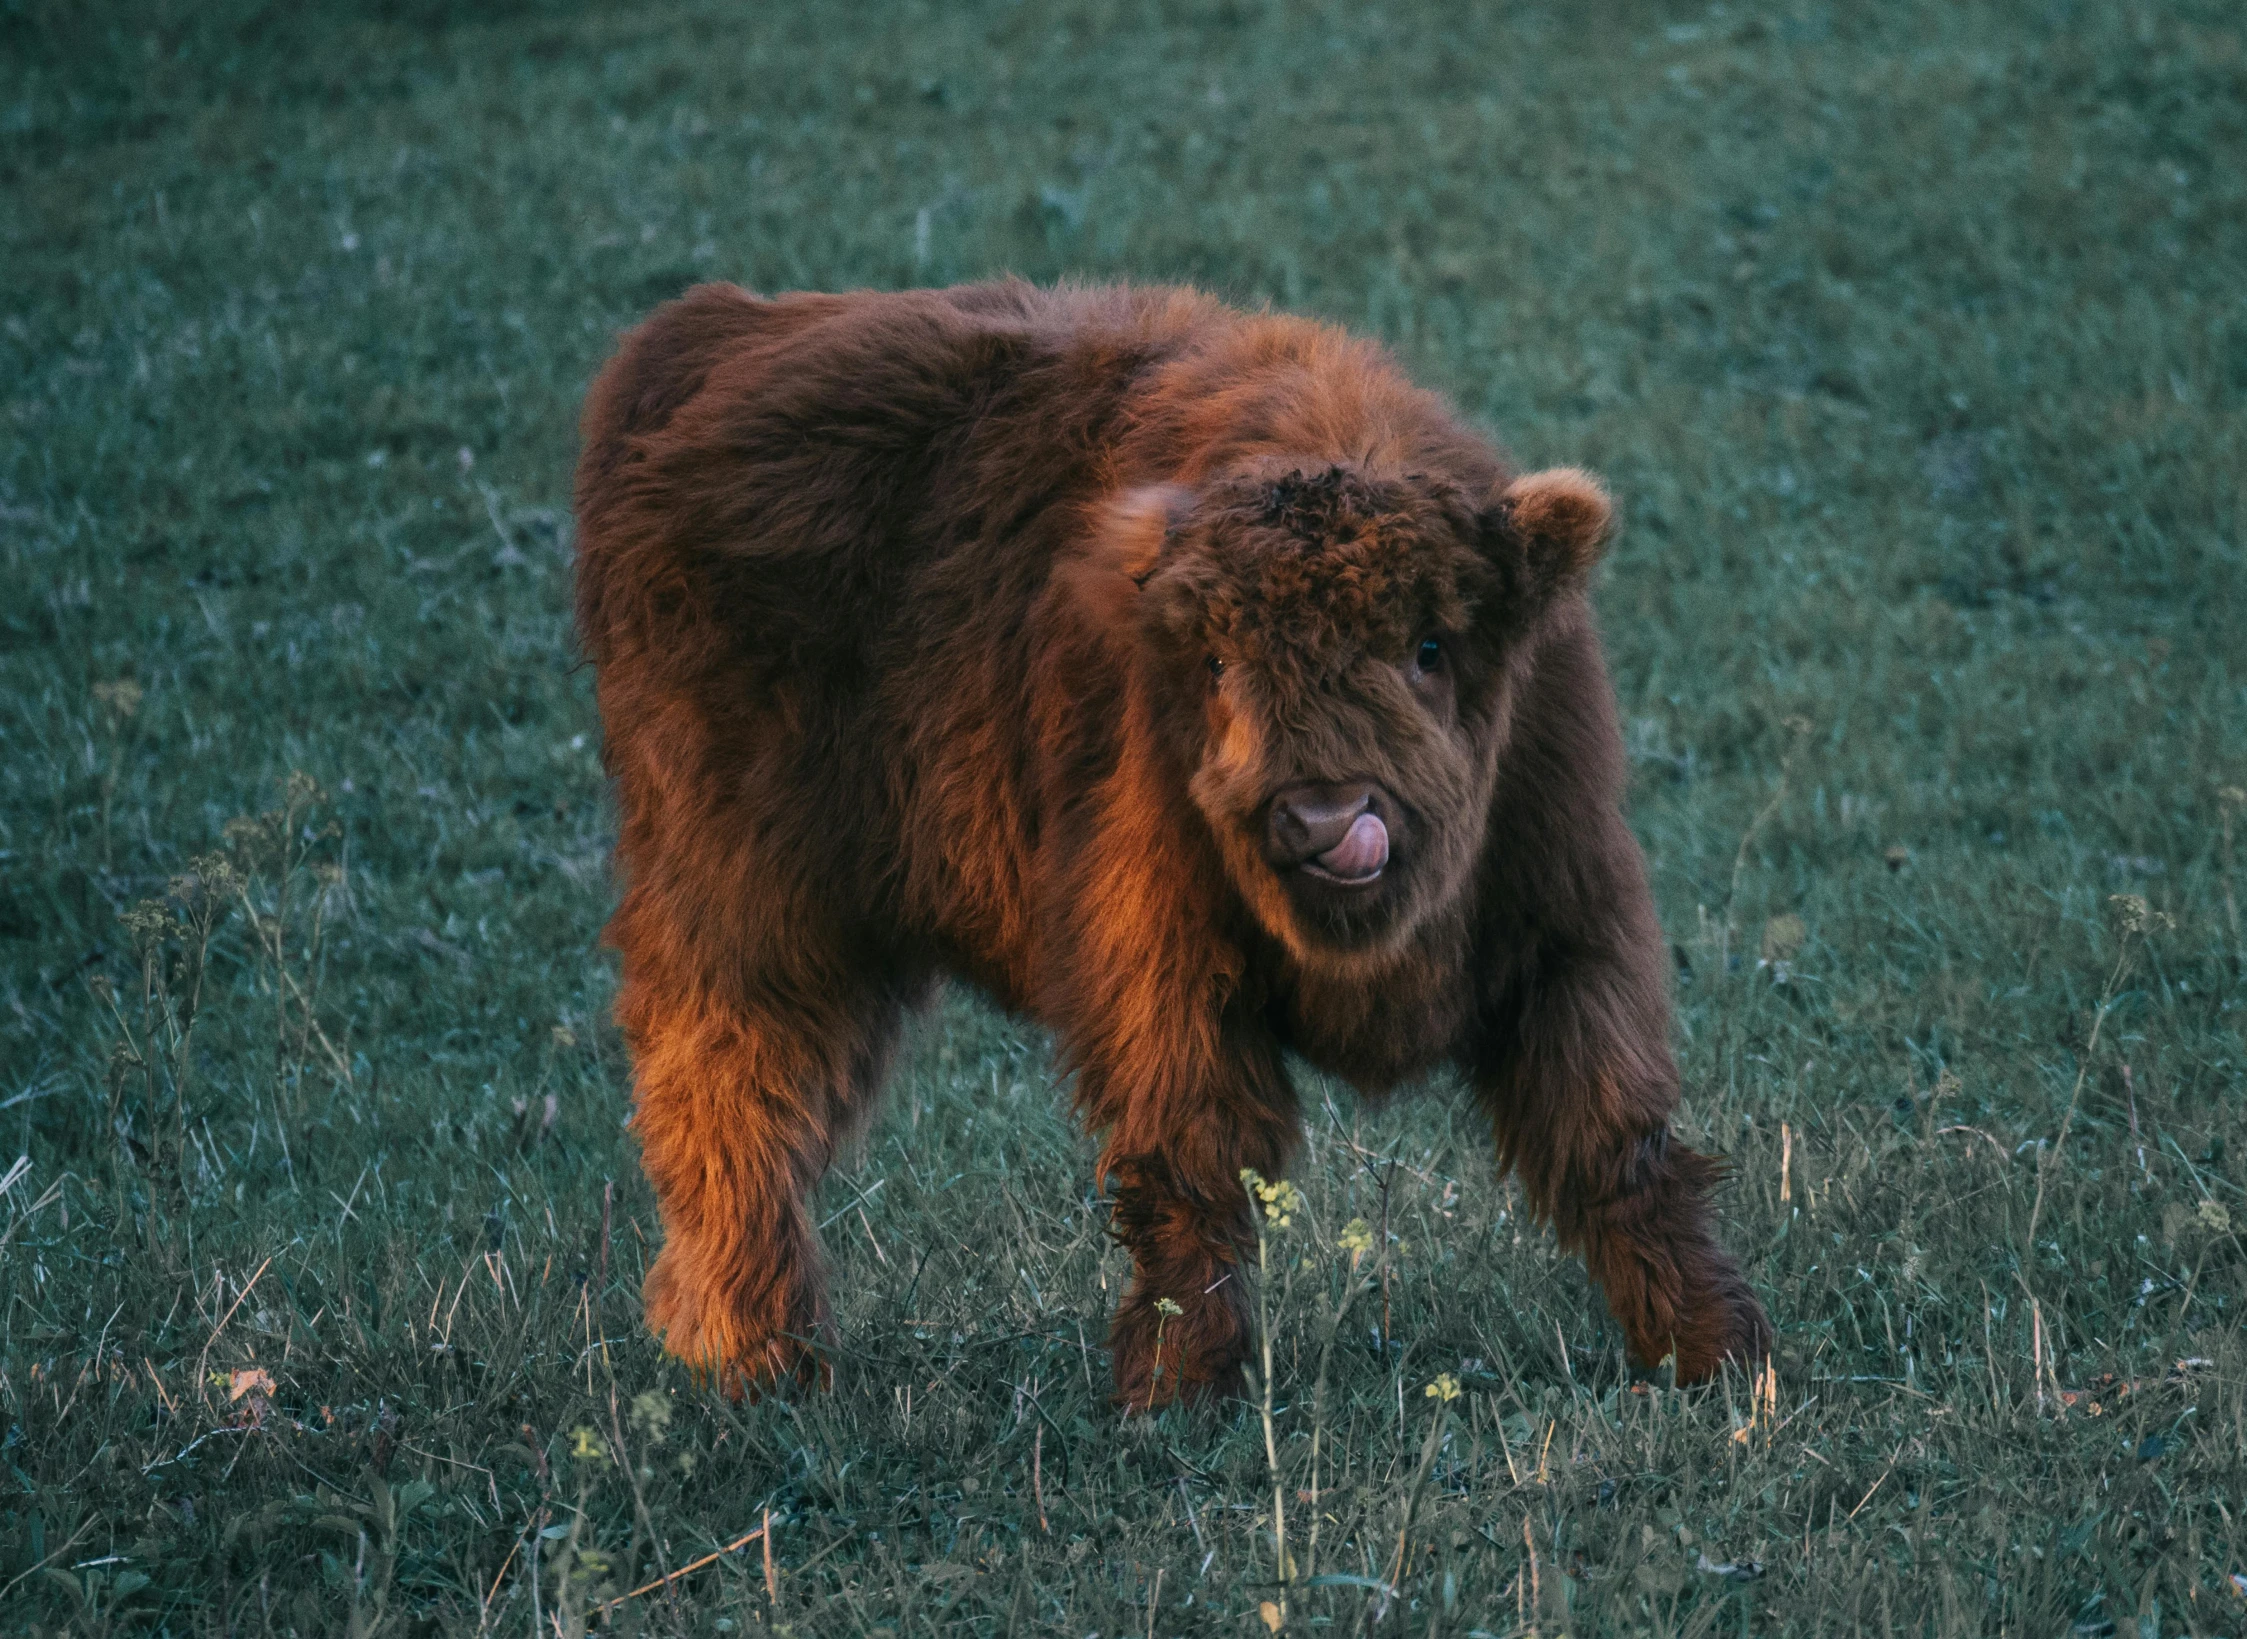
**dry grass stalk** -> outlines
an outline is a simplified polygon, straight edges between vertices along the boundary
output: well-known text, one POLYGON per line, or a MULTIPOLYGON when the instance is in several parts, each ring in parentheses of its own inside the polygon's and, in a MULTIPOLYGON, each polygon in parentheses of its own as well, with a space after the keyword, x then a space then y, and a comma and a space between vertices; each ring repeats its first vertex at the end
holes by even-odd
POLYGON ((752 1542, 766 1541, 765 1562, 768 1586, 773 1585, 769 1541, 769 1509, 763 1523, 717 1550, 606 1601, 596 1608, 596 1613, 604 1617, 629 1601, 661 1588, 665 1588, 682 1578, 742 1549, 752 1542))

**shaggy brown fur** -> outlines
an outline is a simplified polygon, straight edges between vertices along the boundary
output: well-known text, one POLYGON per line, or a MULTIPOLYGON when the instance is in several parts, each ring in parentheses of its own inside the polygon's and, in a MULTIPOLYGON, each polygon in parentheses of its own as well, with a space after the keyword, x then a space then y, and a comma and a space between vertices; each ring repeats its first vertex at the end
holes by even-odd
POLYGON ((1234 1383, 1246 1347, 1244 1166, 1281 1176, 1301 1131, 1287 1050, 1375 1095, 1448 1063, 1467 1073, 1532 1204, 1586 1260, 1644 1366, 1672 1354, 1682 1381, 1766 1349, 1765 1315, 1712 1235, 1705 1199, 1717 1168, 1666 1134, 1675 1095, 1662 946, 1637 849, 1619 810, 1624 764, 1583 585, 1610 528, 1606 496, 1581 472, 1510 475, 1498 454, 1371 346, 1300 318, 1244 315, 1181 289, 1039 289, 1011 282, 940 291, 758 298, 731 286, 701 286, 633 330, 588 397, 578 478, 580 634, 593 661, 622 816, 619 1017, 637 1062, 636 1124, 667 1235, 646 1287, 647 1318, 673 1351, 736 1390, 804 1371, 829 1320, 809 1196, 844 1136, 868 1118, 904 1017, 941 973, 963 976, 1058 1037, 1137 1273, 1112 1326, 1116 1395, 1134 1407, 1234 1383))

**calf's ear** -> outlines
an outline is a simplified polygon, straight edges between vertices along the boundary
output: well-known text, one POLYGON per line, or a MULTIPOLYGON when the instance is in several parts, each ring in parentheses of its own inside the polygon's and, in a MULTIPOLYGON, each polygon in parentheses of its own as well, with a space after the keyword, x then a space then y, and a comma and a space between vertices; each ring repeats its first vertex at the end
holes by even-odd
POLYGON ((1486 534, 1511 542, 1524 556, 1531 581, 1549 592, 1582 583, 1600 556, 1613 530, 1613 506, 1603 486, 1589 473, 1577 468, 1557 468, 1519 476, 1501 490, 1484 514, 1486 534))
POLYGON ((1192 506, 1193 492, 1175 484, 1153 484, 1128 489, 1107 503, 1100 525, 1111 562, 1136 584, 1143 586, 1158 567, 1165 544, 1192 506))

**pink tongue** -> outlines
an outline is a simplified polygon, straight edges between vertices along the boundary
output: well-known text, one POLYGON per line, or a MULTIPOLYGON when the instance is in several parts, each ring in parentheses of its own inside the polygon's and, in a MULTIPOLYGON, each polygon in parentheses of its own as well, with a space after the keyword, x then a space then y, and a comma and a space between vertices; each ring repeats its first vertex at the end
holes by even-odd
POLYGON ((1364 879, 1375 875, 1385 866, 1389 853, 1388 836, 1383 822, 1372 812, 1358 814, 1346 836, 1333 848, 1317 856, 1316 863, 1331 875, 1350 880, 1364 879))

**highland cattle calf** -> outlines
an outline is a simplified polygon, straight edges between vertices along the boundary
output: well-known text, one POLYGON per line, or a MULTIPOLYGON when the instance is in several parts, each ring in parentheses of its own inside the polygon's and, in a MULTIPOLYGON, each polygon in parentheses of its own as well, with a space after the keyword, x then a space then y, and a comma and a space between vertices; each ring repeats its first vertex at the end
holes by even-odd
POLYGON ((703 285, 633 329, 589 393, 577 479, 579 635, 592 662, 620 813, 619 1019, 635 1063, 635 1126, 665 1231, 644 1291, 648 1321, 672 1351, 735 1392, 807 1370, 803 1343, 831 1327, 810 1198, 842 1139, 869 1117, 907 1014, 949 973, 1053 1032, 1136 1270, 1110 1335, 1117 1400, 1138 1407, 1235 1385, 1248 1340, 1245 1281, 1229 1278, 1254 1235, 1239 1174, 1284 1175, 1302 1128, 1287 1052, 1376 1095, 1450 1065, 1471 1087, 1530 1203, 1587 1262, 1640 1362, 1694 1381, 1767 1348, 1766 1317, 1711 1231, 1712 1162, 1673 1140, 1665 951, 1621 800, 1626 772, 1585 583, 1611 527, 1605 493, 1576 470, 1521 474, 1373 346, 1302 318, 1245 314, 1178 288, 1035 288, 1010 281, 941 291, 761 297, 703 285))

